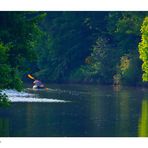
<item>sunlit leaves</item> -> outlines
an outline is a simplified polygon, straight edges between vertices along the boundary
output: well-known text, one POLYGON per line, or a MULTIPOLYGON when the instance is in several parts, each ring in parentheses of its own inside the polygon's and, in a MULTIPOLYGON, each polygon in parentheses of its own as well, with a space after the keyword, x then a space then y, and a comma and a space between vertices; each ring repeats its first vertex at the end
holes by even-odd
POLYGON ((141 28, 142 38, 142 40, 139 44, 139 48, 140 58, 143 62, 142 68, 143 72, 144 72, 142 77, 143 79, 143 81, 148 81, 148 18, 147 16, 144 20, 144 21, 141 28))
POLYGON ((120 67, 121 73, 123 74, 128 70, 130 63, 129 57, 127 55, 123 55, 125 56, 122 56, 120 62, 121 62, 120 67))

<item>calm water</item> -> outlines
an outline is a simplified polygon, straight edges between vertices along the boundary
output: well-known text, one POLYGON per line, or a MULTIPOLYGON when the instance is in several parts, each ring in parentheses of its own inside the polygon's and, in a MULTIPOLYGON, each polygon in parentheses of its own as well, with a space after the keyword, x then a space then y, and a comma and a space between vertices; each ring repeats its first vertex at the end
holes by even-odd
POLYGON ((10 108, 0 108, 0 136, 3 137, 47 137, 113 137, 127 137, 148 136, 148 90, 140 88, 124 87, 118 88, 114 88, 111 86, 78 85, 77 85, 53 85, 49 86, 52 89, 45 91, 35 91, 26 89, 24 93, 11 92, 9 95, 13 102, 10 108))

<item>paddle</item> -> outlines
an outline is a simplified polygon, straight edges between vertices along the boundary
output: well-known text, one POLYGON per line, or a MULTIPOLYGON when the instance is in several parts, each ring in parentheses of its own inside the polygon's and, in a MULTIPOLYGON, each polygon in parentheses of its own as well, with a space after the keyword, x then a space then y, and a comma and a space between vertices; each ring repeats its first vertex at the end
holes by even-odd
POLYGON ((35 80, 35 78, 29 74, 27 75, 30 79, 35 80))

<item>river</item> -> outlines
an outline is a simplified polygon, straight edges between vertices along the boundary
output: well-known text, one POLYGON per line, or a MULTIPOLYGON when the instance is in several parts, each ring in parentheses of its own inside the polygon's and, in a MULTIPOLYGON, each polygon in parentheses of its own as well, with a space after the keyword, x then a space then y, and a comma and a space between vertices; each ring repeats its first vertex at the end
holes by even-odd
POLYGON ((37 91, 30 89, 25 89, 24 92, 19 92, 12 90, 3 90, 9 97, 12 102, 11 106, 7 108, 0 108, 0 136, 3 137, 141 137, 148 137, 148 91, 147 89, 132 87, 117 87, 109 86, 87 85, 66 85, 63 84, 59 85, 51 85, 47 86, 51 89, 45 90, 37 91))

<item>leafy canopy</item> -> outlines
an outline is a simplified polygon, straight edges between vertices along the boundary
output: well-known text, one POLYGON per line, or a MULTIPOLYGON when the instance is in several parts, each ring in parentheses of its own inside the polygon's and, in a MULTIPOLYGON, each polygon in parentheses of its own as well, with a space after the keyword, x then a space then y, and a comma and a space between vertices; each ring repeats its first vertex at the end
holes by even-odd
POLYGON ((139 44, 139 48, 140 58, 143 62, 142 67, 143 72, 142 79, 143 77, 143 81, 148 81, 148 17, 145 17, 145 18, 142 25, 141 30, 142 36, 142 40, 139 44))

